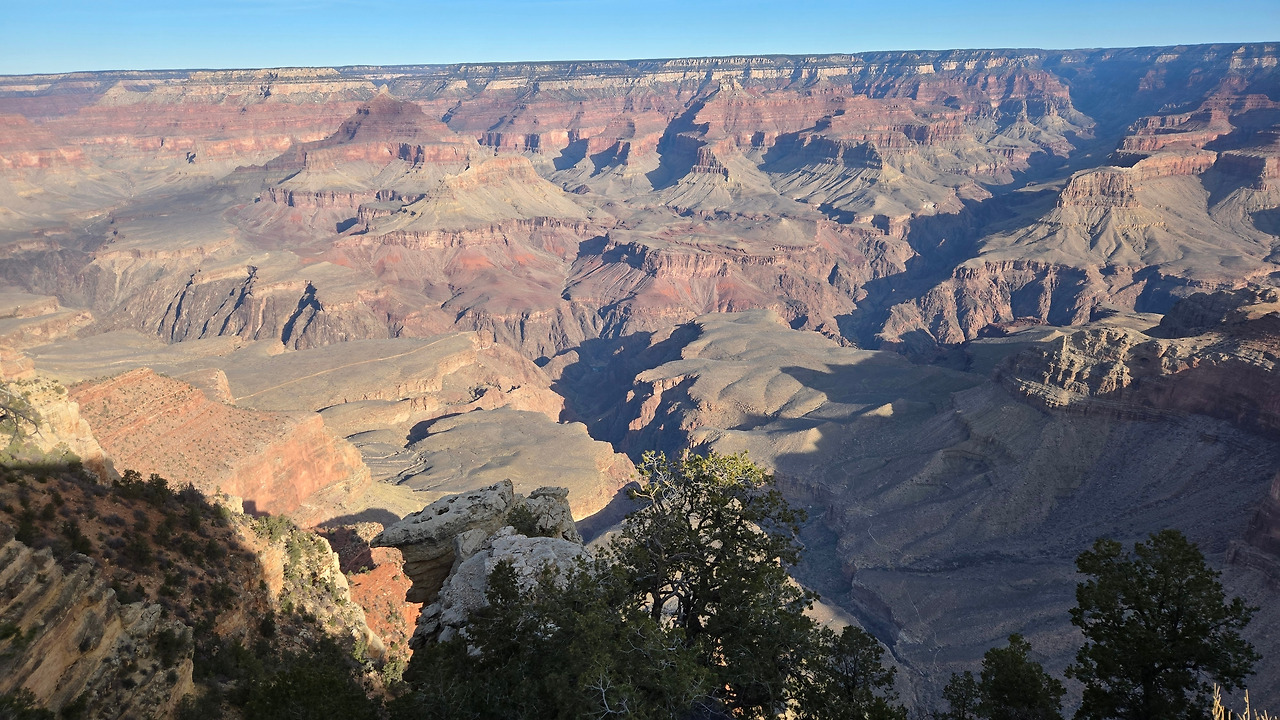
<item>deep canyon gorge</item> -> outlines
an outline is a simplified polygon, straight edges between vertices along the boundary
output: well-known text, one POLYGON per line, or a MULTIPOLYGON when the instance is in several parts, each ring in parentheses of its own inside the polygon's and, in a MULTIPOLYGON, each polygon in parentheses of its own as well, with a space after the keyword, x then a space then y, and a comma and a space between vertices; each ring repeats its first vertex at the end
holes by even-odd
MULTIPOLYGON (((819 593, 826 616, 865 627, 888 648, 904 701, 929 708, 950 676, 1017 631, 1060 673, 1079 645, 1070 621, 1077 554, 1103 535, 1128 543, 1175 526, 1200 546, 1230 592, 1261 608, 1246 634, 1264 657, 1249 684, 1256 702, 1280 708, 1280 44, 1094 50, 979 50, 647 60, 209 71, 122 71, 0 77, 0 374, 7 383, 60 383, 36 392, 50 450, 60 443, 105 477, 126 468, 235 498, 247 513, 284 515, 332 543, 314 567, 344 593, 372 645, 405 643, 423 598, 397 550, 369 545, 378 533, 436 500, 511 480, 519 502, 541 503, 540 487, 562 487, 581 534, 595 540, 621 517, 622 494, 645 450, 747 452, 808 515, 795 580, 819 593)), ((119 635, 171 622, 102 599, 105 585, 84 568, 50 568, 53 583, 76 584, 119 635)), ((43 561, 6 534, 5 553, 34 568, 43 561)), ((50 684, 41 701, 72 701, 50 684)))

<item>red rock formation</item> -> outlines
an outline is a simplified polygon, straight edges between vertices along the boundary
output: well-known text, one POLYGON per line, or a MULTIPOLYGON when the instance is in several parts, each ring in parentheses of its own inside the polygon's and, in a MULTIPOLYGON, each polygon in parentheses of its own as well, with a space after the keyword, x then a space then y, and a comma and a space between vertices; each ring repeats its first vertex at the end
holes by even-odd
POLYGON ((84 151, 79 147, 60 143, 54 135, 46 129, 32 124, 28 119, 20 115, 0 115, 0 124, 6 128, 4 134, 0 136, 0 170, 47 169, 56 167, 84 165, 84 151))
POLYGON ((45 125, 51 134, 92 154, 110 153, 115 156, 153 155, 184 158, 192 152, 196 161, 273 157, 296 143, 322 138, 363 100, 375 95, 370 82, 340 80, 332 70, 265 70, 195 73, 186 84, 167 79, 140 79, 118 83, 101 94, 94 105, 82 107, 75 113, 50 119, 45 125))
POLYGON ((331 170, 347 163, 362 162, 383 165, 396 159, 414 165, 466 162, 472 145, 454 134, 442 123, 426 115, 418 105, 379 94, 366 104, 362 105, 331 134, 322 140, 301 144, 267 164, 271 169, 322 171, 331 170))
MULTIPOLYGON (((54 147, 79 147, 105 184, 198 188, 199 202, 223 203, 192 224, 202 237, 183 244, 158 210, 82 235, 90 266, 61 268, 104 328, 141 328, 174 341, 228 334, 306 348, 350 339, 432 334, 456 327, 487 332, 535 357, 560 352, 587 338, 624 332, 646 321, 682 320, 710 310, 769 306, 803 327, 835 329, 834 318, 859 311, 865 284, 889 275, 907 276, 915 306, 890 313, 891 326, 878 328, 890 341, 916 329, 947 342, 1020 315, 1013 307, 981 308, 969 274, 1021 260, 1060 268, 1037 275, 1135 276, 1145 268, 1181 287, 1230 285, 1268 273, 1262 240, 1244 226, 1271 201, 1232 195, 1230 212, 1205 206, 1203 224, 1176 217, 1200 189, 1188 181, 1166 197, 1169 179, 1244 175, 1262 193, 1280 170, 1274 151, 1277 103, 1261 92, 1275 48, 1260 46, 1094 52, 957 51, 786 58, 743 57, 612 63, 477 65, 402 69, 390 74, 365 69, 97 74, 0 80, 0 107, 28 107, 32 118, 6 139, 15 158, 54 147), (1023 173, 1037 173, 1095 131, 1076 96, 1121 115, 1164 105, 1178 111, 1138 118, 1113 160, 1129 167, 1088 169, 1067 182, 1055 214, 1029 219, 1034 234, 964 250, 920 220, 969 210, 1023 173), (810 223, 834 219, 848 242, 808 258, 787 249, 788 261, 748 269, 736 251, 723 253, 724 278, 682 291, 678 259, 638 269, 618 262, 624 234, 636 232, 655 258, 668 245, 698 248, 709 268, 717 254, 699 236, 749 236, 773 219, 810 223), (1256 249, 1243 255, 1234 245, 1212 253, 1220 232, 1256 249), (951 244, 908 268, 905 238, 920 252, 951 244), (964 271, 938 285, 937 267, 967 262, 964 271), (917 267, 930 267, 928 288, 913 276, 917 267), (81 97, 69 106, 51 98, 61 93, 81 97), (266 279, 274 262, 292 267, 266 279)), ((1075 321, 1097 303, 1125 303, 1144 292, 1112 281, 1101 291, 1089 284, 1090 297, 1057 297, 1054 317, 1075 321)), ((53 192, 21 197, 23 218, 35 218, 67 203, 53 192)), ((122 197, 122 186, 74 196, 86 212, 102 212, 102 197, 122 197)), ((751 243, 750 254, 772 255, 771 245, 751 243)), ((988 280, 1021 294, 1015 281, 988 280)))
POLYGON ((297 513, 314 494, 333 487, 349 493, 359 491, 370 478, 355 448, 327 431, 320 416, 252 411, 217 402, 190 385, 143 368, 104 381, 82 384, 71 389, 71 398, 78 402, 94 433, 118 467, 159 474, 180 485, 190 484, 207 493, 221 492, 242 498, 250 510, 275 514, 297 513))
POLYGON ((611 232, 599 258, 585 258, 576 264, 569 297, 579 302, 604 305, 609 297, 625 297, 603 317, 608 327, 621 329, 625 333, 656 330, 710 312, 727 312, 770 307, 798 327, 807 327, 839 338, 835 316, 853 309, 860 287, 869 280, 899 271, 912 252, 905 244, 871 234, 859 233, 825 221, 806 223, 792 221, 779 226, 762 221, 751 235, 734 235, 730 229, 713 222, 666 228, 660 233, 625 231, 611 232))
POLYGON ((361 523, 354 526, 342 526, 327 528, 321 531, 339 557, 342 571, 347 577, 351 599, 363 609, 368 627, 379 636, 392 652, 400 654, 407 660, 409 642, 422 604, 406 602, 405 597, 413 583, 403 571, 404 557, 399 549, 384 547, 370 548, 369 541, 384 529, 379 523, 361 523))

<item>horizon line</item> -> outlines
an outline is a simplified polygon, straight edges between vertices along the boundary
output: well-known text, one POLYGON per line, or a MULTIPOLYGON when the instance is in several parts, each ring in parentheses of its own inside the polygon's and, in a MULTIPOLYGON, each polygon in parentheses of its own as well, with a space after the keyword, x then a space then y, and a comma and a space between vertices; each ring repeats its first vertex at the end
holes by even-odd
POLYGON ((83 69, 60 72, 0 73, 3 78, 34 78, 79 75, 104 75, 128 73, 183 73, 273 70, 338 70, 437 68, 441 69, 471 66, 501 66, 606 64, 667 63, 679 60, 720 60, 817 59, 837 57, 853 57, 877 54, 898 54, 976 52, 1063 53, 1138 50, 1209 48, 1227 46, 1263 46, 1280 45, 1280 39, 1259 41, 1243 41, 1059 48, 1037 47, 976 47, 880 49, 845 52, 791 53, 740 53, 721 55, 699 55, 656 57, 576 59, 540 59, 485 61, 464 61, 441 63, 368 63, 313 65, 127 68, 83 69))

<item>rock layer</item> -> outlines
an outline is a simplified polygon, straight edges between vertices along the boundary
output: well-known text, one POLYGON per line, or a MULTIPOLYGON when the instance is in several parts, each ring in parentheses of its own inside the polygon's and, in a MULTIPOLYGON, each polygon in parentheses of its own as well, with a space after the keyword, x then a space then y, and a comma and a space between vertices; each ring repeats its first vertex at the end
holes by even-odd
POLYGON ((165 614, 159 605, 140 602, 122 606, 94 561, 82 555, 72 555, 66 562, 56 562, 50 550, 33 550, 14 538, 12 529, 0 523, 0 617, 16 631, 0 643, 0 694, 27 688, 40 705, 56 712, 74 703, 82 703, 92 718, 170 718, 182 696, 192 691, 191 629, 165 614), (156 643, 163 632, 186 640, 183 651, 166 667, 156 643), (121 672, 125 665, 135 670, 121 672))
POLYGON ((989 325, 1025 318, 1080 324, 1107 306, 1159 312, 1195 289, 1234 287, 1273 271, 1276 157, 1275 46, 1259 45, 1095 51, 966 51, 652 61, 213 72, 116 73, 0 79, 0 110, 24 116, 6 142, 0 278, 31 293, 56 296, 96 329, 131 327, 174 342, 227 335, 306 349, 360 339, 434 335, 450 329, 475 330, 532 358, 549 357, 594 338, 648 332, 710 312, 770 308, 797 326, 866 345, 950 344, 973 339, 989 325), (1047 181, 1025 193, 1003 192, 1024 179, 1047 181))
POLYGON ((358 492, 370 477, 354 447, 329 433, 319 415, 295 415, 247 410, 210 399, 205 393, 179 380, 164 377, 144 368, 104 381, 79 385, 71 391, 97 436, 119 466, 148 474, 154 471, 180 486, 190 483, 208 494, 223 492, 243 499, 250 511, 296 515, 305 523, 307 502, 323 491, 358 492))
POLYGON ((1017 355, 1000 374, 1007 387, 1042 406, 1088 412, 1149 413, 1154 417, 1166 412, 1195 413, 1218 417, 1259 433, 1280 437, 1280 378, 1275 360, 1280 348, 1280 291, 1255 290, 1198 294, 1177 304, 1148 335, 1125 328, 1081 330, 1017 355))

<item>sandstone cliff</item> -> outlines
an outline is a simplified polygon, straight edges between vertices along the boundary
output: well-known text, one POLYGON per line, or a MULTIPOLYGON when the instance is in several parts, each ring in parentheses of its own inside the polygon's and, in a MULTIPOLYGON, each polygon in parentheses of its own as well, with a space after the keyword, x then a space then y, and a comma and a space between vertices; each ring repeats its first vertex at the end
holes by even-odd
POLYGON ((82 408, 91 428, 118 465, 147 474, 155 472, 180 485, 191 484, 209 494, 221 492, 241 498, 253 511, 295 515, 304 523, 308 516, 307 503, 322 491, 356 494, 370 478, 354 447, 329 433, 319 415, 294 415, 247 410, 212 399, 203 392, 179 380, 164 377, 144 368, 101 382, 82 384, 72 389, 71 396, 82 408))
POLYGON ((1108 306, 1159 312, 1197 289, 1235 287, 1270 273, 1276 173, 1273 45, 1101 51, 966 51, 556 64, 518 64, 267 71, 131 73, 0 81, 0 109, 27 118, 7 141, 11 155, 0 278, 27 291, 62 298, 76 324, 145 330, 172 342, 227 335, 305 349, 360 339, 433 335, 453 328, 478 331, 537 359, 597 338, 651 331, 707 312, 770 308, 798 326, 859 343, 901 347, 970 341, 990 325, 1024 318, 1078 325, 1108 306))
POLYGON ((1041 406, 1089 412, 1137 413, 1192 412, 1223 418, 1248 429, 1271 435, 1280 434, 1280 378, 1276 371, 1275 355, 1280 336, 1280 293, 1271 288, 1195 295, 1177 304, 1148 335, 1124 328, 1081 330, 1017 355, 1001 373, 1005 385, 1041 406))
POLYGON ((9 402, 16 400, 24 404, 27 417, 8 429, 15 431, 15 437, 24 437, 34 453, 67 462, 79 462, 105 482, 115 474, 112 465, 76 402, 68 397, 66 389, 59 383, 36 373, 30 359, 23 354, 0 346, 0 382, 9 402))

